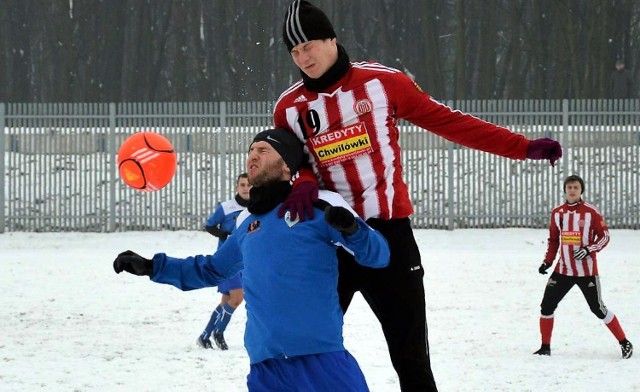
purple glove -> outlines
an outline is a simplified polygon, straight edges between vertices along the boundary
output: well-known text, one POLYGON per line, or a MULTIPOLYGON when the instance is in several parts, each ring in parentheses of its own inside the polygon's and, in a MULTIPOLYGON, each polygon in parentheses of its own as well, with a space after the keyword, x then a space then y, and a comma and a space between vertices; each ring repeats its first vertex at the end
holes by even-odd
POLYGON ((305 220, 305 214, 311 220, 314 216, 314 211, 312 203, 318 200, 318 195, 319 189, 316 183, 307 181, 296 185, 283 203, 278 212, 278 217, 283 217, 288 209, 289 210, 291 219, 294 220, 299 217, 301 222, 305 220))
POLYGON ((548 159, 551 165, 551 166, 555 166, 555 162, 562 156, 562 149, 560 144, 556 141, 552 139, 548 138, 543 138, 539 139, 533 140, 529 144, 526 156, 529 159, 540 160, 544 159, 548 159))

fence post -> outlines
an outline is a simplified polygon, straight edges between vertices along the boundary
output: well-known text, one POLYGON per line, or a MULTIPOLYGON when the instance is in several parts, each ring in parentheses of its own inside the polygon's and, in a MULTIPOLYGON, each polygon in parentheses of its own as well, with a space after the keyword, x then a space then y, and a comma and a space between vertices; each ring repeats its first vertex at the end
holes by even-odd
POLYGON ((565 173, 565 177, 569 175, 569 154, 567 150, 569 147, 569 99, 562 99, 562 117, 563 133, 562 137, 563 155, 563 172, 565 173))
POLYGON ((116 180, 117 182, 116 173, 117 167, 116 153, 116 103, 109 103, 109 132, 107 142, 107 152, 109 155, 110 169, 108 173, 109 185, 109 215, 108 219, 107 232, 115 232, 116 198, 116 180))
POLYGON ((5 136, 6 138, 5 127, 6 123, 5 118, 5 103, 0 103, 0 234, 5 232, 6 219, 5 210, 5 183, 6 179, 5 172, 5 136))
POLYGON ((218 191, 217 200, 225 200, 227 191, 227 166, 226 164, 227 160, 226 153, 227 155, 226 146, 227 142, 226 138, 226 134, 227 120, 226 122, 227 111, 226 102, 223 101, 219 103, 220 105, 220 144, 219 142, 220 150, 220 174, 221 172, 220 188, 218 191))
POLYGON ((447 179, 448 189, 447 193, 448 205, 448 230, 454 230, 454 219, 455 215, 454 210, 454 142, 447 142, 448 146, 448 150, 447 173, 448 171, 447 179))

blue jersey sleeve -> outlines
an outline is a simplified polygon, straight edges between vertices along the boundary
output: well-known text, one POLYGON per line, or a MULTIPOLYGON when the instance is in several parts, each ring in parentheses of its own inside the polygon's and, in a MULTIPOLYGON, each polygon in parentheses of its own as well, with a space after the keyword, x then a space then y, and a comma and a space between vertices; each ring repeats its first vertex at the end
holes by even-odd
POLYGON ((223 204, 218 204, 213 214, 212 213, 206 221, 205 226, 215 226, 219 225, 223 222, 225 215, 222 205, 223 204))
POLYGON ((243 269, 242 256, 237 242, 232 236, 212 255, 200 255, 183 258, 170 257, 163 253, 156 254, 153 258, 153 273, 151 280, 158 283, 168 284, 184 291, 208 287, 216 286, 234 276, 243 269))
POLYGON ((354 255, 355 261, 364 266, 375 268, 382 268, 388 266, 390 259, 390 252, 388 244, 385 238, 377 231, 372 228, 361 218, 357 214, 339 194, 324 190, 319 191, 319 198, 329 205, 338 206, 345 208, 351 212, 354 216, 358 225, 358 230, 351 235, 344 235, 334 228, 327 224, 329 235, 333 243, 340 245, 345 248, 348 252, 354 255))
POLYGON ((358 225, 358 230, 351 235, 344 235, 332 227, 327 224, 332 242, 341 244, 345 249, 354 255, 355 261, 364 266, 375 268, 382 268, 388 266, 390 259, 390 252, 388 244, 385 238, 377 231, 373 229, 360 218, 356 216, 355 218, 358 225))

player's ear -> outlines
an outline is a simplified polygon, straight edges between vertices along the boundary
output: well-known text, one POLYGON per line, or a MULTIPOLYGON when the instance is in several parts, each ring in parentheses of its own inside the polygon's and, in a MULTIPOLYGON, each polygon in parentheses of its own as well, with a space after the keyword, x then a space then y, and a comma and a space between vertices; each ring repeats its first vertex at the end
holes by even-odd
POLYGON ((287 164, 283 161, 282 162, 282 168, 285 179, 284 177, 282 180, 291 180, 293 174, 292 174, 291 170, 287 164))

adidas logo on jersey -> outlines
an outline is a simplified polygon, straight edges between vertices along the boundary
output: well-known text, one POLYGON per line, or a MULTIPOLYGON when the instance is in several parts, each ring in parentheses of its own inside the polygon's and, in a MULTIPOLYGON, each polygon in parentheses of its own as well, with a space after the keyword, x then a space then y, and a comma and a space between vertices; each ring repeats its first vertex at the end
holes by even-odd
POLYGON ((297 97, 294 101, 294 103, 305 102, 307 101, 306 97, 303 95, 301 95, 297 97))

